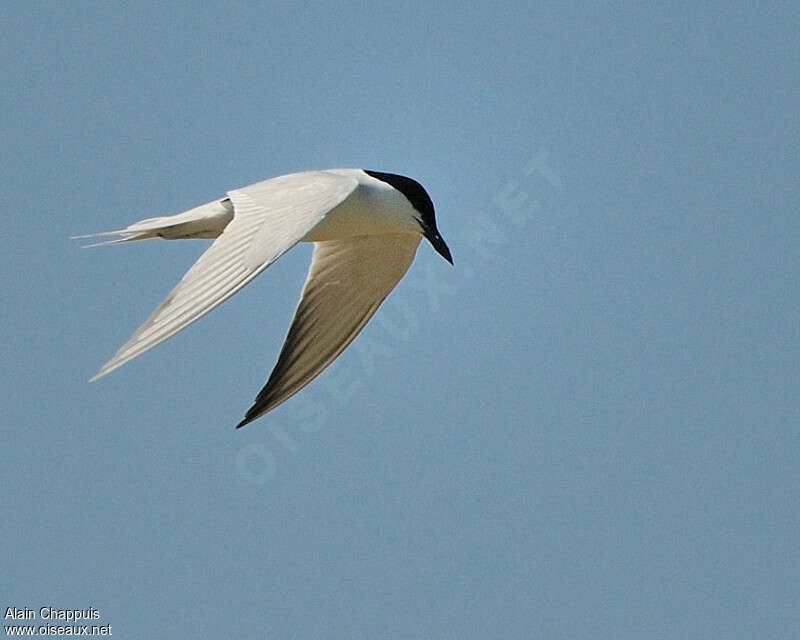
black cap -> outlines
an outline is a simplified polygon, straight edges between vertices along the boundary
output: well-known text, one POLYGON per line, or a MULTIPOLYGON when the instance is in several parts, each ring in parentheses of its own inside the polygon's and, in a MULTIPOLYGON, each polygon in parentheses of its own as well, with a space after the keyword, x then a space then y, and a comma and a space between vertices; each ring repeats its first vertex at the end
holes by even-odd
POLYGON ((449 249, 438 231, 436 224, 434 207, 430 197, 422 185, 414 179, 401 175, 374 171, 363 169, 367 174, 390 185, 402 193, 420 214, 420 224, 424 236, 431 244, 437 252, 451 264, 454 263, 449 249))

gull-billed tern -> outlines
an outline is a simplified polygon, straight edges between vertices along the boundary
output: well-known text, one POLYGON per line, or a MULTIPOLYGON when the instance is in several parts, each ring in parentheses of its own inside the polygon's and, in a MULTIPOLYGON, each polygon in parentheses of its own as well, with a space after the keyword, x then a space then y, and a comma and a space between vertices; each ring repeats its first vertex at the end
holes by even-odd
POLYGON ((433 203, 424 188, 416 180, 400 175, 360 169, 334 169, 287 174, 228 192, 226 197, 176 215, 146 219, 120 230, 75 237, 121 236, 94 246, 150 239, 216 238, 140 328, 90 380, 96 380, 177 333, 227 299, 298 242, 314 242, 313 257, 295 314, 273 371, 237 429, 258 418, 301 390, 338 356, 357 335, 410 266, 421 238, 425 237, 442 257, 452 264, 451 253, 437 229, 433 203))

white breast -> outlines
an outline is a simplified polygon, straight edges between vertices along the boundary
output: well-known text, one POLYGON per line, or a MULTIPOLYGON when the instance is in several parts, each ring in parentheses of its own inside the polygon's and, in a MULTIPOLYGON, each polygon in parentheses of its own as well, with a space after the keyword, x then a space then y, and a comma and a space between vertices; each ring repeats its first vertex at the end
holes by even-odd
POLYGON ((415 211, 404 195, 386 183, 360 172, 359 185, 344 201, 328 213, 325 218, 304 237, 302 241, 311 242, 330 240, 360 235, 372 235, 388 233, 408 233, 421 235, 422 231, 415 217, 415 211))

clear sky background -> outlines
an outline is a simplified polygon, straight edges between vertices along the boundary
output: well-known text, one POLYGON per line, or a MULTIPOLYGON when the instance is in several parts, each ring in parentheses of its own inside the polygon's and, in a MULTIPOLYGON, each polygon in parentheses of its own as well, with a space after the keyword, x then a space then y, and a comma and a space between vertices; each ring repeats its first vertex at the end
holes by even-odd
POLYGON ((3 205, 1 606, 95 608, 119 638, 789 638, 800 630, 800 285, 798 13, 786 4, 641 8, 530 3, 209 3, 3 2, 0 6, 0 122, 3 205), (415 176, 431 193, 454 268, 423 243, 413 266, 353 346, 301 394, 241 431, 233 430, 274 364, 305 276, 311 246, 297 247, 228 302, 176 337, 93 385, 86 380, 126 340, 207 246, 207 241, 155 242, 83 251, 69 235, 119 228, 142 218, 177 213, 252 182, 293 171, 331 167, 363 167, 415 176))

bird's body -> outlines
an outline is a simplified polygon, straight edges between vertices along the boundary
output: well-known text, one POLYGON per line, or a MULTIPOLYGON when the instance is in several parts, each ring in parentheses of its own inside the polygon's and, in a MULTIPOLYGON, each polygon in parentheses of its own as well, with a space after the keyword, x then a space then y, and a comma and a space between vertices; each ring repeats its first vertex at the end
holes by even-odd
POLYGON ((404 176, 357 169, 333 169, 289 174, 230 191, 226 197, 176 215, 142 220, 124 229, 92 235, 116 235, 122 237, 98 244, 113 244, 153 238, 216 238, 164 301, 92 380, 99 378, 170 337, 224 301, 299 241, 316 243, 305 286, 277 364, 240 427, 267 412, 307 385, 352 341, 411 264, 420 240, 425 236, 443 257, 452 263, 449 250, 436 229, 433 204, 421 184, 404 176))

